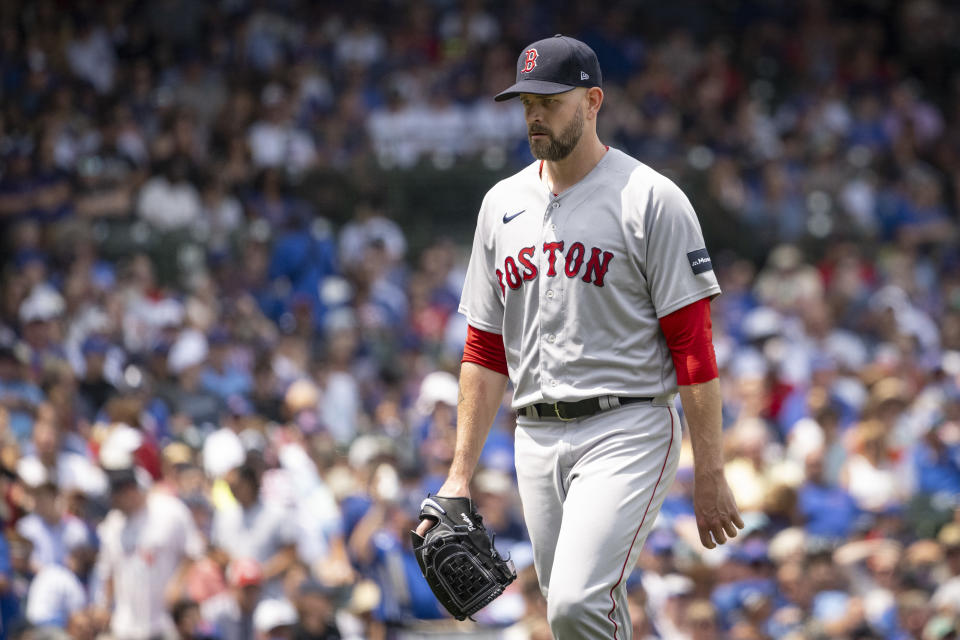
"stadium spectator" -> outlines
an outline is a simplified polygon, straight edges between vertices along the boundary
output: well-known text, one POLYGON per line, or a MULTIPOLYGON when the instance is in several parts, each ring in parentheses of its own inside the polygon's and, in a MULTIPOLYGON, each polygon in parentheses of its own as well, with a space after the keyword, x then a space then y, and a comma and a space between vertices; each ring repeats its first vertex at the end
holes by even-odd
POLYGON ((17 439, 22 442, 29 439, 34 421, 34 414, 37 407, 44 399, 42 391, 26 377, 22 363, 11 345, 0 345, 0 402, 5 410, 11 434, 17 439))
POLYGON ((178 499, 162 493, 147 491, 139 485, 144 481, 133 466, 109 468, 108 472, 113 508, 97 529, 100 542, 96 571, 101 587, 98 597, 100 605, 113 612, 110 623, 111 632, 119 639, 136 639, 171 633, 173 624, 167 609, 169 589, 178 585, 193 559, 198 558, 203 551, 202 542, 188 510, 178 499))
POLYGON ((340 640, 341 635, 334 618, 335 611, 332 593, 320 583, 308 580, 299 587, 295 603, 298 614, 298 621, 293 633, 294 640, 340 640))
POLYGON ((29 514, 18 520, 16 527, 17 532, 31 543, 33 549, 30 561, 34 572, 38 572, 44 567, 51 564, 64 565, 70 549, 82 545, 89 544, 90 533, 84 523, 73 515, 66 513, 64 501, 58 494, 58 485, 50 479, 42 477, 32 478, 28 477, 20 477, 29 488, 32 507, 29 514))
POLYGON ((800 488, 798 494, 798 511, 804 522, 806 531, 812 536, 840 541, 848 538, 853 532, 858 518, 859 510, 854 498, 843 488, 831 485, 824 475, 824 455, 821 449, 808 454, 805 461, 805 471, 806 481, 800 488))
POLYGON ((177 637, 183 640, 210 640, 216 637, 204 629, 198 604, 190 599, 182 599, 173 604, 171 615, 176 631, 177 637))
POLYGON ((201 614, 203 619, 212 626, 218 638, 222 640, 247 640, 254 637, 254 614, 262 595, 263 575, 259 562, 250 558, 237 558, 232 561, 227 569, 227 577, 228 589, 208 599, 201 604, 201 614))
POLYGON ((32 624, 38 627, 53 626, 66 629, 72 616, 85 610, 89 602, 88 581, 97 553, 87 538, 75 542, 70 548, 63 564, 50 563, 45 565, 39 570, 31 583, 26 603, 26 618, 32 624))
POLYGON ((17 472, 20 477, 27 480, 28 484, 47 481, 56 484, 61 491, 72 493, 76 492, 89 497, 102 497, 107 490, 107 480, 102 470, 91 461, 87 455, 87 443, 81 440, 83 454, 70 449, 76 442, 71 443, 69 439, 77 434, 63 434, 55 422, 59 416, 56 410, 50 405, 44 404, 37 408, 37 421, 34 427, 31 442, 32 447, 25 447, 25 453, 17 463, 17 472))
POLYGON ((938 609, 957 615, 960 611, 960 525, 953 523, 943 527, 938 536, 938 542, 942 545, 946 559, 946 568, 950 576, 940 584, 934 593, 932 603, 938 609))
POLYGON ((145 182, 138 198, 137 211, 139 216, 160 232, 190 229, 198 224, 202 210, 200 195, 190 178, 191 169, 188 158, 181 156, 175 156, 165 160, 159 171, 145 182))
POLYGON ((298 623, 296 608, 286 599, 264 599, 257 605, 254 615, 255 640, 293 640, 294 626, 298 623))
POLYGON ((241 558, 251 558, 258 562, 263 573, 264 591, 267 597, 282 595, 282 577, 296 560, 296 528, 287 513, 277 505, 263 500, 261 493, 261 479, 256 469, 247 463, 228 472, 226 479, 235 502, 218 508, 214 516, 210 543, 227 552, 230 557, 241 558))

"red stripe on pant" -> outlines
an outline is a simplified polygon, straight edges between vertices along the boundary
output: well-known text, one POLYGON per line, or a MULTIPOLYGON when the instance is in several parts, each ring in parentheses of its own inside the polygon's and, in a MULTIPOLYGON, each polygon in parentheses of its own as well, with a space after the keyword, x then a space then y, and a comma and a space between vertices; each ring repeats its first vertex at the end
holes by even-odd
POLYGON ((671 433, 670 440, 661 470, 639 525, 635 533, 626 557, 624 561, 618 581, 611 588, 609 594, 611 600, 612 606, 607 615, 608 618, 614 626, 614 630, 613 639, 617 640, 618 624, 612 617, 615 610, 616 604, 613 594, 614 590, 619 586, 623 579, 626 567, 634 545, 647 515, 666 467, 674 438, 674 425, 673 412, 668 408, 671 420, 671 433))

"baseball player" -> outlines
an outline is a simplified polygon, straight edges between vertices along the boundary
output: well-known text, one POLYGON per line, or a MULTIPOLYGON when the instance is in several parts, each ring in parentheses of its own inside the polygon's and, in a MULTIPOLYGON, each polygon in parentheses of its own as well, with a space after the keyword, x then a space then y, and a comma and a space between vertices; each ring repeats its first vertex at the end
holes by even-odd
MULTIPOLYGON (((494 99, 521 98, 534 163, 492 187, 482 202, 460 308, 470 324, 460 376, 455 457, 440 496, 469 496, 469 483, 509 378, 514 386, 513 406, 518 415, 515 452, 519 489, 541 588, 547 599, 549 620, 555 639, 630 638, 631 629, 624 586, 676 473, 680 449, 680 420, 673 404, 678 391, 687 417, 695 460, 694 506, 702 544, 710 549, 736 535, 743 524, 723 474, 721 446, 721 398, 711 334, 710 300, 721 293, 695 212, 682 191, 666 177, 598 139, 596 125, 603 98, 600 67, 593 51, 581 41, 559 35, 530 44, 519 57, 515 84, 494 99)), ((425 519, 417 529, 423 535, 432 524, 425 519)))

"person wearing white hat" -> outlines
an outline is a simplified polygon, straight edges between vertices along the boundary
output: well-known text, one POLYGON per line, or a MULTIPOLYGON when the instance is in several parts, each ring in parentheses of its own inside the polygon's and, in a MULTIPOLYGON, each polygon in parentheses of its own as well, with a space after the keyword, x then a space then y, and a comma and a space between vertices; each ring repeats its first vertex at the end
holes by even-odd
POLYGON ((205 423, 216 424, 223 409, 223 401, 214 393, 203 388, 201 378, 203 368, 208 358, 209 348, 205 335, 194 329, 188 329, 183 331, 172 345, 167 358, 168 371, 176 378, 176 384, 168 389, 166 398, 173 412, 186 415, 199 427, 205 423))
POLYGON ((293 626, 298 622, 298 616, 295 607, 288 601, 284 599, 267 599, 260 602, 254 612, 254 625, 258 640, 268 640, 291 639, 293 635, 293 626))
POLYGON ((22 346, 24 350, 24 358, 31 368, 37 381, 45 368, 67 363, 67 356, 58 338, 59 330, 57 326, 62 320, 65 309, 64 298, 49 284, 39 284, 33 288, 30 294, 20 305, 18 312, 21 328, 22 346))

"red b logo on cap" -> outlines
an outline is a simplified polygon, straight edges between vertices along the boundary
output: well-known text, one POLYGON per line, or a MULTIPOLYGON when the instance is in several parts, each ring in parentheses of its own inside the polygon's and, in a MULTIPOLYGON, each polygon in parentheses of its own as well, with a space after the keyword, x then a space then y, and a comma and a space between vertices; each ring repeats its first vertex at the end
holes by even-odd
POLYGON ((535 68, 538 55, 538 51, 534 48, 525 51, 525 63, 523 69, 520 71, 523 73, 527 73, 531 71, 535 68))

